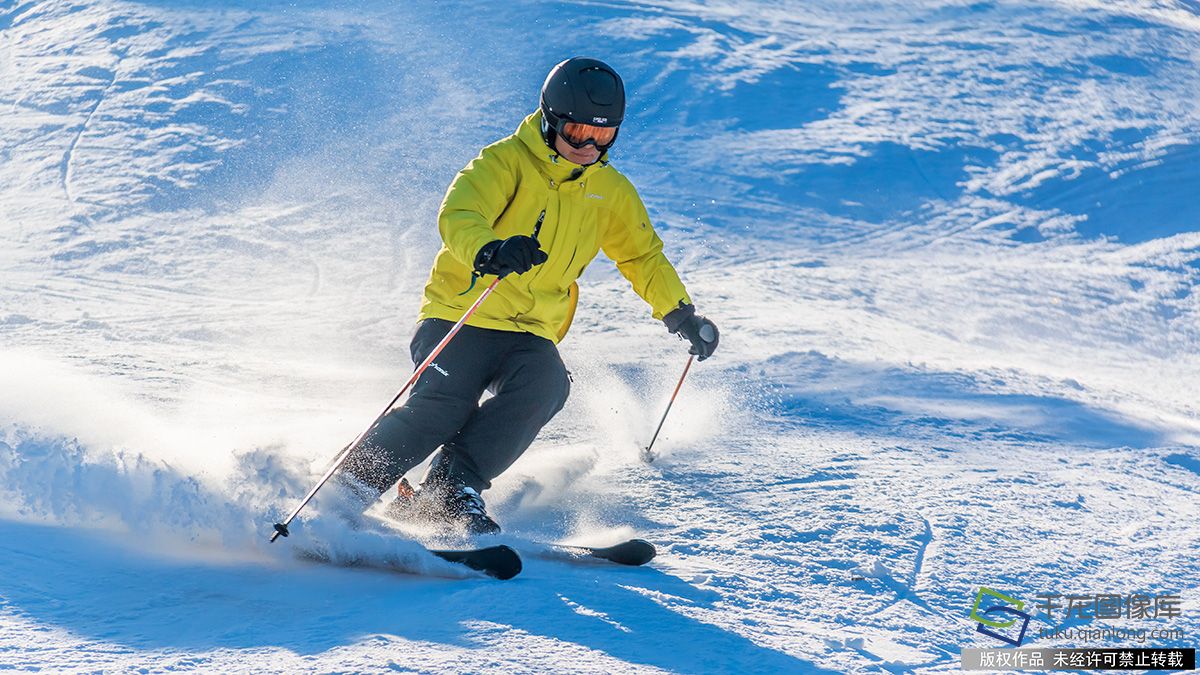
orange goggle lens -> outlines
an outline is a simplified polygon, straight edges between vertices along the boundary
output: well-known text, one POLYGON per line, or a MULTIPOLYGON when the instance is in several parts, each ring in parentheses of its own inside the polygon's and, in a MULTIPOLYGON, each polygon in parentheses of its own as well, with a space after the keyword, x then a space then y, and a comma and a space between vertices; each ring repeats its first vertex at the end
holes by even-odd
POLYGON ((597 147, 603 147, 612 143, 617 134, 618 127, 607 127, 571 122, 566 122, 563 127, 562 134, 567 141, 576 146, 581 146, 591 139, 597 147))

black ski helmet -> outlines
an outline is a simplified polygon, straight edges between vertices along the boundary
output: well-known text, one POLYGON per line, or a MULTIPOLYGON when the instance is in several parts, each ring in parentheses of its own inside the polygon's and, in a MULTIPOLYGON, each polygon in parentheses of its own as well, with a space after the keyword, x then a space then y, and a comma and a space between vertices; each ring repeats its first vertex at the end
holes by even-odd
POLYGON ((554 148, 555 137, 564 122, 574 122, 607 127, 619 127, 623 120, 625 109, 625 93, 622 79, 611 67, 599 60, 585 57, 573 57, 558 64, 550 71, 541 89, 540 106, 543 117, 542 126, 542 135, 548 146, 554 148))

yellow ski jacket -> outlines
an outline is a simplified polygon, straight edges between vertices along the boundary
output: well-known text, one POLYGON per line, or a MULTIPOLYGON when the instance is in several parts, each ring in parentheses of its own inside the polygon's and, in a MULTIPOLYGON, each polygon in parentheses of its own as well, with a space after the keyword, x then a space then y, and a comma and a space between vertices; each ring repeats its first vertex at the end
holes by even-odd
POLYGON ((549 260, 521 275, 508 274, 466 323, 483 328, 534 333, 558 344, 570 326, 578 296, 577 279, 602 248, 659 320, 682 302, 692 303, 677 273, 662 251, 663 243, 654 230, 636 188, 604 158, 585 168, 556 155, 544 142, 540 133, 541 111, 529 115, 514 134, 488 146, 458 174, 449 187, 440 208, 438 226, 444 245, 437 256, 425 288, 419 319, 438 318, 457 322, 495 277, 486 275, 472 286, 473 263, 480 248, 488 242, 520 234, 531 235, 543 209, 545 215, 538 239, 549 260))

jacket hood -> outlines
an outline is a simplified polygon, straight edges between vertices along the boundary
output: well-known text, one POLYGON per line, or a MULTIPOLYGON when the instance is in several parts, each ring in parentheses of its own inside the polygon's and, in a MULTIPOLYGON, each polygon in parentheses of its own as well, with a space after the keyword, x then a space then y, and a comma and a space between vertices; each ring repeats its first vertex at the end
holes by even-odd
POLYGON ((583 172, 576 176, 576 180, 586 177, 608 165, 608 151, 603 152, 598 161, 586 167, 574 163, 560 155, 546 144, 541 133, 542 113, 538 110, 524 118, 517 131, 517 136, 528 150, 539 160, 538 164, 549 177, 560 183, 569 179, 573 171, 583 168, 583 172))

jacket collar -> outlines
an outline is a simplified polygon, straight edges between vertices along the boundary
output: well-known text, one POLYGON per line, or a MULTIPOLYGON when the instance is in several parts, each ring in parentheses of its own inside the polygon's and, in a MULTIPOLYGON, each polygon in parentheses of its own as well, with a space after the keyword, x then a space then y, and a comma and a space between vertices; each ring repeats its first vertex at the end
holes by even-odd
POLYGON ((541 134, 542 112, 538 110, 526 117, 519 127, 516 134, 524 145, 537 159, 537 164, 544 174, 557 183, 563 183, 569 180, 572 174, 581 168, 583 170, 573 179, 581 182, 608 165, 608 152, 603 153, 597 162, 586 167, 574 163, 561 156, 546 144, 541 134))

